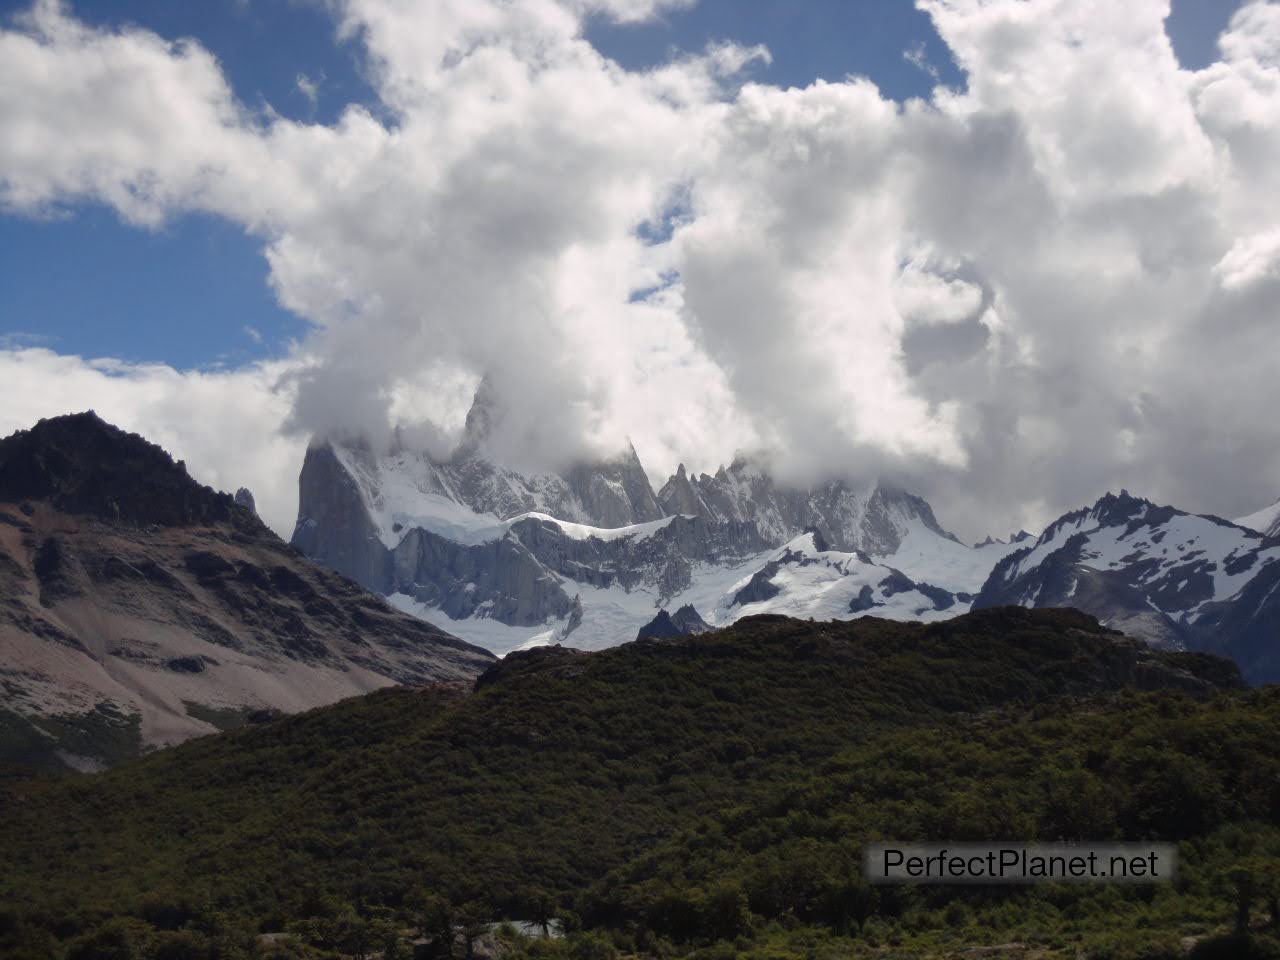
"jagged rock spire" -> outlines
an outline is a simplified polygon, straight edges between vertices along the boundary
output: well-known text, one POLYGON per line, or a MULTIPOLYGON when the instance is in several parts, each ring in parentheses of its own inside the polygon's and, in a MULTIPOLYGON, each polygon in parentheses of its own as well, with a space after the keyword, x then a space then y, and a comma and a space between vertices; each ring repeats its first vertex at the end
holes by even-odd
POLYGON ((463 436, 458 448, 458 454, 463 456, 475 454, 491 436, 495 425, 501 418, 501 404, 491 377, 486 373, 481 379, 476 390, 465 420, 463 436))
POLYGON ((245 487, 239 487, 234 495, 234 502, 238 505, 252 512, 257 515, 255 499, 251 491, 245 487))

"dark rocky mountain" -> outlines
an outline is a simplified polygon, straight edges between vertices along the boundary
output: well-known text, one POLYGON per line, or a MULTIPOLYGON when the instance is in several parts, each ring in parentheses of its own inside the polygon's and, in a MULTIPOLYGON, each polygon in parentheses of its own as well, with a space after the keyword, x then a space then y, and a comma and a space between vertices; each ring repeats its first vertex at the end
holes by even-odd
POLYGON ((256 514, 256 503, 253 494, 248 488, 239 487, 234 495, 234 502, 239 506, 256 514))
POLYGON ((34 429, 17 432, 0 442, 0 496, 7 503, 42 502, 60 513, 84 515, 134 526, 184 526, 199 523, 225 523, 243 531, 261 527, 258 520, 237 507, 233 497, 198 484, 190 478, 182 461, 176 462, 152 443, 109 426, 91 411, 39 421, 34 429))
POLYGON ((463 544, 420 528, 411 529, 392 553, 391 593, 405 593, 459 621, 481 612, 503 623, 528 627, 566 616, 575 603, 571 592, 587 587, 603 591, 619 588, 625 592, 644 586, 652 589, 660 599, 672 597, 691 585, 695 563, 739 560, 764 547, 750 524, 714 524, 695 517, 673 517, 645 534, 613 538, 576 536, 551 519, 529 516, 507 524, 505 536, 478 544, 463 544))
POLYGON ((339 459, 334 444, 323 443, 309 445, 299 478, 299 514, 291 544, 305 555, 335 570, 372 591, 384 594, 390 592, 390 554, 380 538, 353 474, 339 459))
MULTIPOLYGON (((577 625, 570 618, 582 588, 627 591, 644 585, 665 599, 689 586, 697 563, 740 560, 767 548, 753 525, 744 523, 717 524, 694 517, 676 517, 622 530, 627 535, 607 536, 604 528, 585 528, 532 511, 501 521, 493 514, 476 513, 436 492, 421 492, 426 483, 411 483, 403 509, 389 504, 388 488, 395 490, 400 477, 379 476, 379 464, 364 451, 323 443, 308 450, 300 481, 300 515, 292 543, 304 554, 335 569, 377 593, 405 598, 457 621, 476 617, 512 627, 531 627, 558 622, 561 639, 577 625)), ((438 479, 437 465, 415 458, 395 464, 426 469, 418 478, 438 479)))
MULTIPOLYGON (((503 622, 530 623, 559 615, 570 601, 553 590, 544 595, 520 594, 522 585, 539 592, 546 572, 560 565, 554 557, 545 566, 495 522, 535 515, 558 520, 611 530, 664 518, 640 461, 632 447, 614 459, 572 466, 566 473, 525 475, 494 464, 485 455, 488 436, 501 415, 487 380, 481 383, 466 421, 464 436, 453 456, 443 461, 407 449, 397 441, 386 456, 378 456, 364 443, 315 442, 307 451, 299 481, 299 516, 291 542, 300 551, 382 594, 402 593, 456 611, 493 601, 494 616, 503 622), (455 584, 477 583, 468 597, 450 595, 455 584), (494 592, 476 588, 492 583, 494 592)), ((548 540, 532 531, 527 539, 548 540)), ((604 571, 595 580, 615 579, 604 571)))
POLYGON ((664 609, 659 611, 654 619, 640 629, 637 635, 637 640, 670 638, 684 636, 695 636, 713 629, 698 613, 692 605, 686 605, 681 607, 673 614, 664 609))
POLYGON ((1280 679, 1280 542, 1215 517, 1190 514, 1122 493, 1108 494, 1091 507, 1070 513, 1051 524, 1033 544, 1010 554, 997 563, 974 603, 974 609, 1012 604, 1034 607, 1072 606, 1097 616, 1103 623, 1159 646, 1208 650, 1232 657, 1255 683, 1280 679))
POLYGON ((995 538, 989 535, 981 542, 974 545, 979 548, 985 547, 1001 543, 1016 544, 1030 539, 1034 539, 1033 535, 1024 530, 1020 530, 1005 539, 1001 539, 995 538))
POLYGON ((231 496, 198 484, 160 448, 86 413, 49 419, 0 441, 0 680, 6 693, 0 713, 0 758, 56 762, 89 768, 130 753, 215 730, 261 712, 302 710, 390 684, 471 679, 492 660, 491 655, 424 622, 400 613, 344 577, 311 563, 275 536, 254 513, 231 496))
POLYGON ((1226 601, 1212 601, 1205 604, 1193 625, 1193 645, 1197 648, 1232 658, 1244 668, 1247 677, 1254 682, 1280 682, 1280 563, 1271 562, 1263 566, 1236 596, 1226 601))

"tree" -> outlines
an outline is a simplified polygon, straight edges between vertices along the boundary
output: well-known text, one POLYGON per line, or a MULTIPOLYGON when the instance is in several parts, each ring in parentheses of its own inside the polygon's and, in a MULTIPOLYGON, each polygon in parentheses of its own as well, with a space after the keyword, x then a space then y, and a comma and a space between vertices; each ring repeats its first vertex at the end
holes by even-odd
POLYGON ((1235 928, 1238 933, 1247 933, 1250 927, 1252 905, 1259 898, 1266 897, 1273 910, 1276 895, 1276 879, 1280 866, 1280 860, 1263 855, 1242 858, 1226 871, 1226 880, 1232 892, 1235 910, 1235 928))
POLYGON ((488 930, 487 913, 480 904, 473 901, 463 905, 455 911, 455 919, 458 931, 462 938, 465 950, 464 956, 465 960, 474 960, 474 943, 488 930))
POLYGON ((418 937, 428 941, 434 948, 431 953, 438 956, 453 957, 454 926, 455 920, 452 905, 444 898, 420 888, 411 893, 405 900, 406 917, 410 927, 418 937))
POLYGON ((371 940, 369 925, 354 909, 349 907, 332 921, 330 940, 333 947, 343 953, 363 958, 368 952, 371 940))
POLYGON ((57 955, 56 941, 50 932, 30 924, 16 914, 0 908, 0 955, 10 960, 45 960, 49 957, 57 955))
POLYGON ((1226 865, 1217 872, 1216 887, 1233 902, 1235 930, 1244 934, 1250 927, 1253 907, 1260 900, 1266 903, 1271 924, 1276 926, 1280 908, 1280 831, 1263 824, 1232 824, 1217 831, 1213 838, 1217 852, 1214 859, 1226 865))
POLYGON ((109 920, 73 942, 66 955, 67 960, 141 960, 149 949, 154 931, 148 923, 132 918, 118 917, 109 920))
POLYGON ((402 960, 404 953, 402 946, 402 940, 398 926, 391 919, 384 917, 379 917, 370 921, 369 926, 369 939, 374 948, 381 951, 382 960, 402 960))
POLYGON ((706 899, 703 920, 705 934, 714 939, 731 939, 747 931, 750 927, 751 916, 746 895, 737 884, 725 882, 708 892, 706 899))
POLYGON ((550 938, 550 925, 555 917, 556 909, 555 899, 543 888, 526 888, 519 893, 519 901, 522 909, 528 921, 539 927, 544 938, 550 938))

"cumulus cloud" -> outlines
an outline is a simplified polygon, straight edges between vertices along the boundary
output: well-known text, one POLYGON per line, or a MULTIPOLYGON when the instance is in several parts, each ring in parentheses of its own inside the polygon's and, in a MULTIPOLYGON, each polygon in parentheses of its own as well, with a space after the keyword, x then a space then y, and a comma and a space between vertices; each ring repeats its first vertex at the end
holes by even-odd
POLYGON ((216 209, 235 204, 233 196, 221 190, 227 171, 264 156, 264 145, 245 110, 235 101, 214 57, 191 41, 170 42, 137 28, 111 33, 90 29, 68 15, 59 0, 41 0, 16 19, 16 29, 0 31, 0 113, 7 130, 0 148, 0 203, 11 210, 40 212, 64 201, 91 198, 108 203, 132 223, 155 225, 176 209, 205 206, 216 209))
MULTIPOLYGON (((637 73, 601 57, 583 36, 592 15, 632 23, 687 4, 660 0, 441 0, 333 0, 337 30, 359 44, 381 102, 377 115, 354 105, 330 126, 255 114, 236 101, 215 60, 194 43, 85 27, 55 0, 41 0, 0 37, 0 205, 26 215, 96 199, 145 226, 192 209, 219 214, 262 239, 277 299, 314 325, 284 390, 263 388, 289 429, 386 437, 397 423, 437 451, 457 435, 469 390, 485 372, 512 409, 496 442, 515 463, 544 466, 610 451, 629 435, 655 474, 683 462, 709 470, 741 448, 759 451, 793 477, 878 472, 919 488, 964 535, 1038 523, 1120 484, 1195 509, 1242 514, 1280 493, 1280 458, 1270 414, 1280 400, 1272 373, 1280 225, 1280 4, 1255 0, 1240 8, 1220 42, 1221 60, 1200 72, 1181 70, 1163 28, 1169 0, 920 0, 968 82, 901 105, 863 78, 785 90, 750 81, 749 65, 768 51, 725 44, 637 73)), ((165 373, 176 394, 206 376, 261 378, 255 368, 219 375, 165 373)), ((91 370, 111 387, 155 378, 91 370)))

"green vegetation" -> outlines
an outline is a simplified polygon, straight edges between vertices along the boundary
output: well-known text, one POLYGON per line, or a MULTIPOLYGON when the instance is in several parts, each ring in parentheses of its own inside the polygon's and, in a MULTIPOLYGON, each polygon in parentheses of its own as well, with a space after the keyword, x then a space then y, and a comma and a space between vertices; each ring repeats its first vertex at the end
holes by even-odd
POLYGON ((637 643, 590 656, 554 649, 510 656, 469 694, 454 689, 390 690, 299 716, 205 738, 90 776, 0 784, 0 956, 19 958, 187 958, 393 956, 442 956, 450 939, 461 957, 469 940, 516 957, 696 956, 719 957, 946 956, 969 947, 1022 942, 1026 956, 1119 958, 1280 956, 1273 937, 1280 874, 1280 689, 1239 690, 1230 667, 1208 656, 1153 654, 1069 611, 991 610, 932 627, 869 620, 816 625, 761 617, 699 638, 637 643), (1183 864, 1176 883, 1162 887, 871 887, 860 878, 860 844, 870 839, 1160 839, 1180 842, 1183 864), (500 918, 539 923, 563 918, 568 935, 549 942, 489 929, 500 918))
MULTIPOLYGON (((221 731, 233 730, 243 726, 258 714, 265 715, 269 712, 247 708, 217 708, 191 701, 182 701, 187 715, 207 723, 221 731)), ((278 711, 271 712, 278 716, 278 711)))
POLYGON ((139 717, 135 714, 125 714, 109 703, 101 703, 95 709, 79 715, 25 716, 0 707, 0 780, 13 775, 18 770, 32 767, 50 772, 63 772, 68 766, 57 754, 94 759, 90 763, 114 762, 137 756, 142 748, 139 717))

